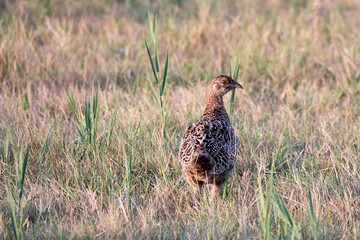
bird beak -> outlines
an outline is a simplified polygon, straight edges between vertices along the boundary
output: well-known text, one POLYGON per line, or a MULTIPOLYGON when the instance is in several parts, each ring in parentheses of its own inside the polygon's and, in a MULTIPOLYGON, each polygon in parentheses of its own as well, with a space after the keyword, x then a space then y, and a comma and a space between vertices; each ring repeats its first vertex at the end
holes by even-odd
POLYGON ((238 88, 243 89, 242 85, 234 81, 232 85, 233 88, 238 88))

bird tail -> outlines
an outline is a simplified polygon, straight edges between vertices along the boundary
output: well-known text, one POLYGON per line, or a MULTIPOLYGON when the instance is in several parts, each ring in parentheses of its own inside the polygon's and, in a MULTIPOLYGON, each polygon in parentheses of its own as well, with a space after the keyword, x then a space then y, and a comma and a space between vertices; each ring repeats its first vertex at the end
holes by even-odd
POLYGON ((203 169, 207 171, 211 170, 214 166, 215 164, 212 158, 212 157, 207 154, 199 154, 198 159, 197 157, 196 164, 197 168, 199 168, 203 169))

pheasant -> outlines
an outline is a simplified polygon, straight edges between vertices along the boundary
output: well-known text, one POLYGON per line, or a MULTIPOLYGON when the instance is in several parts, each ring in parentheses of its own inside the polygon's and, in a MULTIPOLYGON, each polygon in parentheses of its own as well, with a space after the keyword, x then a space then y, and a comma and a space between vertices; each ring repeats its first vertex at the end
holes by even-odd
POLYGON ((179 158, 181 163, 184 176, 189 183, 201 190, 204 185, 211 184, 213 193, 211 194, 221 193, 222 187, 227 177, 232 174, 236 152, 237 140, 228 115, 224 106, 223 100, 223 96, 231 90, 237 88, 244 88, 230 77, 225 75, 221 75, 214 78, 208 85, 206 91, 206 108, 202 117, 190 125, 186 130, 184 134, 180 145, 179 158))

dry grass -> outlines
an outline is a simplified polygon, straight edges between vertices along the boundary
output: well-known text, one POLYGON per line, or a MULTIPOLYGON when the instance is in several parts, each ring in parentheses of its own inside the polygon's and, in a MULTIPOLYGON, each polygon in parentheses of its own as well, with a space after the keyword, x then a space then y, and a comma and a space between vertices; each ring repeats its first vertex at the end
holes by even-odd
MULTIPOLYGON (((316 5, 309 1, 227 1, 220 3, 213 1, 159 1, 150 5, 141 1, 35 1, 2 1, 0 5, 0 190, 0 238, 14 238, 5 188, 16 193, 17 165, 21 159, 16 157, 29 146, 29 158, 24 187, 24 200, 33 198, 25 208, 23 217, 25 238, 182 238, 186 239, 209 238, 264 238, 266 229, 261 224, 258 211, 259 195, 258 173, 266 195, 272 162, 274 166, 273 194, 280 197, 302 238, 349 239, 360 238, 360 44, 360 4, 356 0, 335 1, 325 0, 316 5), (188 124, 200 116, 204 107, 203 95, 206 83, 212 76, 229 73, 229 57, 235 58, 237 45, 239 49, 241 72, 238 80, 246 89, 237 92, 232 120, 241 145, 235 171, 228 184, 224 201, 210 206, 205 195, 197 208, 192 205, 196 198, 187 183, 183 180, 177 158, 180 136, 188 124), (166 48, 169 52, 169 76, 164 95, 168 108, 166 140, 161 129, 161 112, 153 96, 146 74, 151 72, 143 40, 149 36, 147 8, 158 13, 160 63, 165 62, 166 48), (97 130, 90 143, 81 139, 67 93, 73 94, 77 108, 84 109, 85 99, 90 100, 98 87, 99 115, 97 130), (311 222, 310 201, 313 205, 316 223, 311 222)), ((293 229, 276 207, 276 197, 272 195, 269 209, 271 238, 290 238, 293 229)), ((86 135, 84 115, 79 110, 81 133, 86 135)))

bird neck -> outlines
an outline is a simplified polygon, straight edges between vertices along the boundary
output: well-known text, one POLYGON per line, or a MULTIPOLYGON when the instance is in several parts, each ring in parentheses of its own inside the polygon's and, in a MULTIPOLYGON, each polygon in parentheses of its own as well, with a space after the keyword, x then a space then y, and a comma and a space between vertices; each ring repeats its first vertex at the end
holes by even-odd
POLYGON ((228 119, 229 119, 228 115, 224 106, 223 99, 224 98, 220 95, 217 95, 210 92, 206 94, 206 108, 204 112, 204 116, 205 115, 216 117, 222 117, 228 119))

